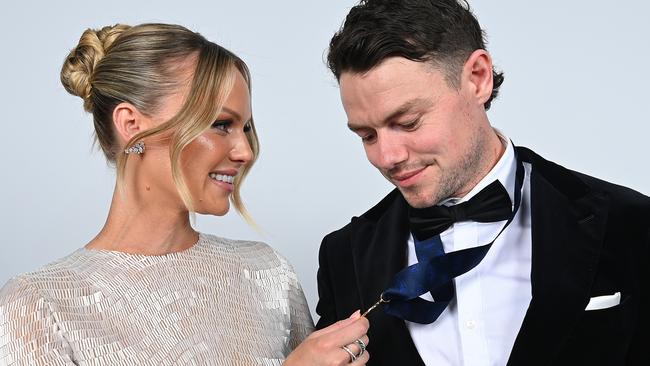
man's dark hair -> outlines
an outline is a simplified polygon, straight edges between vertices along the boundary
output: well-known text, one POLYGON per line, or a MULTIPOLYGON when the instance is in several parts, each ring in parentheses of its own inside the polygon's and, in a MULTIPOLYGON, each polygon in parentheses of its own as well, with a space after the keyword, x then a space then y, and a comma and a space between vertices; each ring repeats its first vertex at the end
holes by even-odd
MULTIPOLYGON (((327 61, 330 69, 338 80, 343 72, 365 73, 389 57, 398 56, 420 62, 430 62, 444 71, 447 84, 458 89, 462 67, 471 53, 478 49, 485 49, 484 33, 466 1, 448 0, 362 0, 359 4, 351 9, 342 27, 331 39, 327 61)), ((486 110, 490 108, 491 102, 498 95, 498 90, 504 79, 502 72, 497 73, 493 68, 493 92, 484 105, 486 110)))

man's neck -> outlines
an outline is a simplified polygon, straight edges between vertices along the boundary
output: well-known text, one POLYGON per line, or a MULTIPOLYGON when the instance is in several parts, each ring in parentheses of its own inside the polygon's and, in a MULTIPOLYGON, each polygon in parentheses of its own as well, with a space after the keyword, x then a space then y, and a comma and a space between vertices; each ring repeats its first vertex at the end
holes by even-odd
POLYGON ((506 147, 508 142, 506 138, 501 136, 496 130, 492 128, 488 141, 482 153, 485 157, 473 179, 470 179, 465 186, 450 198, 461 198, 468 194, 481 180, 487 176, 490 171, 494 168, 503 155, 506 150, 506 147))

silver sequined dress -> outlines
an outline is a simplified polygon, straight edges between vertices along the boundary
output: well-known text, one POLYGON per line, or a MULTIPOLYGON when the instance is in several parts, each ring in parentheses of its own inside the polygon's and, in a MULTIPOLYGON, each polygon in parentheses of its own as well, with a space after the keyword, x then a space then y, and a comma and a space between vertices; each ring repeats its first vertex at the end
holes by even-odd
POLYGON ((313 324, 302 290, 290 265, 267 245, 259 242, 238 241, 200 234, 197 244, 182 252, 159 256, 135 255, 112 251, 81 249, 36 271, 13 278, 0 291, 0 365, 280 365, 284 359, 312 330, 313 324))

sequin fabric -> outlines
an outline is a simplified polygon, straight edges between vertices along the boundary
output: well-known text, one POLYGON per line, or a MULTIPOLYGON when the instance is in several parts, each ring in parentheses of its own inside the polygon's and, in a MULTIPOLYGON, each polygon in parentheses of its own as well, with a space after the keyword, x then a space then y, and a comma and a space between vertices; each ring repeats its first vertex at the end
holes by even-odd
POLYGON ((13 278, 0 291, 0 365, 280 365, 284 359, 313 329, 313 323, 303 293, 296 276, 288 262, 264 243, 226 239, 200 233, 198 243, 185 251, 159 256, 136 255, 110 251, 81 249, 36 271, 13 278))

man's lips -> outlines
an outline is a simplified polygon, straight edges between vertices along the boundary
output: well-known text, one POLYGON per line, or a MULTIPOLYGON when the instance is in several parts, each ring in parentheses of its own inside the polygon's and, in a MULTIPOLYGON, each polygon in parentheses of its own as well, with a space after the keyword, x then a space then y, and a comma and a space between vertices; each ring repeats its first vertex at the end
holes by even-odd
POLYGON ((416 181, 419 175, 425 168, 425 167, 419 169, 406 172, 403 172, 399 174, 390 175, 390 179, 398 185, 404 187, 411 185, 416 181))

